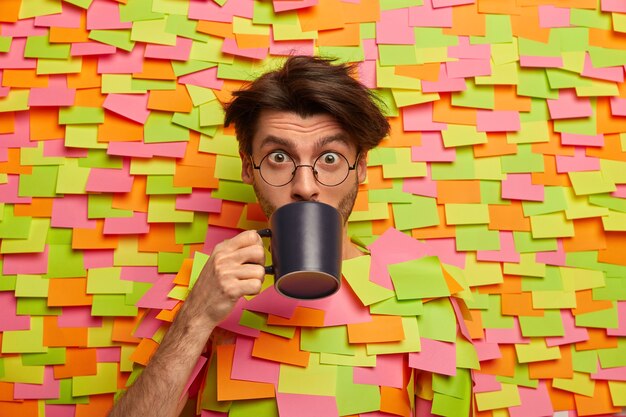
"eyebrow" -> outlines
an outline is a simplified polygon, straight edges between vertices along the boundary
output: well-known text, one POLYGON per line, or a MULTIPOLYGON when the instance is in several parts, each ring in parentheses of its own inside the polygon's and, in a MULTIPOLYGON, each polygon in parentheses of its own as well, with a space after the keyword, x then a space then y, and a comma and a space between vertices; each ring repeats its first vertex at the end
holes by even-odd
MULTIPOLYGON (((339 142, 347 145, 351 144, 346 133, 339 133, 338 134, 321 138, 314 144, 318 148, 323 147, 329 144, 339 142)), ((265 147, 269 145, 278 145, 282 146, 286 148, 293 148, 294 142, 288 140, 277 136, 269 135, 264 138, 262 143, 261 148, 265 147)))

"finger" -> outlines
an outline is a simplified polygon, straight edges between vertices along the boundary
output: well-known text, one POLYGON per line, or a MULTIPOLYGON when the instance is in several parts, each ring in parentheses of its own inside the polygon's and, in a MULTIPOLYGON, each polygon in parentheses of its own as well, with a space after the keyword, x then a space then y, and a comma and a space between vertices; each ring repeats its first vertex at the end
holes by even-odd
POLYGON ((240 264, 247 264, 249 263, 263 265, 265 264, 265 250, 263 246, 259 245, 254 245, 239 249, 233 253, 233 261, 234 261, 240 264))
POLYGON ((265 268, 258 264, 245 264, 240 267, 235 277, 241 281, 248 280, 258 280, 263 281, 265 276, 265 268))
POLYGON ((263 245, 262 239, 255 230, 249 230, 243 232, 228 240, 224 242, 229 250, 235 250, 254 245, 263 245))

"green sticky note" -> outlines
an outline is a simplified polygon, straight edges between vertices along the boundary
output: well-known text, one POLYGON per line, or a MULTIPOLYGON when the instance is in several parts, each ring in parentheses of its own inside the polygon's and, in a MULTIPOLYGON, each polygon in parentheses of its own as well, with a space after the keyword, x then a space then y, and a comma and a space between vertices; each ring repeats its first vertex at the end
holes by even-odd
POLYGON ((108 145, 107 143, 98 142, 98 125, 88 124, 90 125, 67 125, 66 127, 65 146, 72 148, 103 149, 107 149, 108 145))
POLYGON ((332 327, 314 328, 302 328, 301 335, 301 341, 300 345, 302 350, 319 353, 322 352, 349 355, 354 354, 354 348, 349 344, 347 326, 330 326, 332 327))
POLYGON ((186 14, 182 15, 169 14, 166 17, 165 33, 177 35, 180 37, 187 38, 199 41, 206 41, 209 39, 209 35, 197 32, 196 29, 197 25, 197 21, 188 19, 186 14))
POLYGON ((501 309, 501 296, 496 294, 491 294, 488 298, 488 308, 481 311, 483 327, 487 329, 512 329, 514 326, 514 319, 510 316, 503 316, 501 309))
POLYGON ((218 126, 201 126, 200 121, 200 109, 197 107, 195 107, 188 113, 177 112, 173 114, 171 122, 182 127, 196 131, 204 135, 213 136, 217 132, 218 126))
POLYGON ((551 251, 555 251, 558 249, 557 238, 549 238, 537 239, 533 238, 531 232, 513 232, 514 241, 516 250, 521 253, 551 251))
POLYGON ((194 85, 190 84, 186 84, 185 86, 188 92, 194 106, 198 106, 209 102, 217 99, 212 89, 194 85))
POLYGON ((395 88, 391 90, 394 101, 397 107, 406 107, 412 105, 438 101, 441 96, 437 93, 424 93, 421 91, 416 90, 402 89, 395 88))
POLYGON ((490 222, 488 205, 484 204, 454 204, 450 203, 444 205, 445 209, 446 223, 450 225, 461 224, 486 224, 490 222))
POLYGON ((52 59, 38 58, 36 72, 40 75, 63 74, 73 74, 80 73, 82 69, 82 57, 71 57, 64 59, 52 59))
POLYGON ((411 203, 407 204, 392 204, 392 208, 395 220, 395 225, 398 230, 407 230, 415 228, 434 226, 439 224, 439 215, 435 198, 426 197, 414 195, 411 199, 411 203), (415 213, 421 213, 417 217, 415 213))
POLYGON ((229 200, 244 203, 251 203, 256 202, 256 195, 252 186, 251 185, 240 182, 224 180, 220 180, 219 185, 217 190, 213 191, 211 196, 218 199, 229 200))
POLYGON ((352 347, 354 355, 346 355, 323 352, 320 353, 320 363, 325 364, 339 365, 347 367, 357 366, 362 367, 376 367, 376 355, 368 355, 365 346, 360 345, 356 345, 352 347))
POLYGON ((32 316, 59 316, 62 312, 62 308, 58 307, 48 307, 46 298, 18 298, 16 311, 17 315, 32 316))
POLYGON ((480 366, 478 356, 476 349, 473 344, 465 339, 461 336, 458 336, 456 342, 456 368, 473 369, 480 369, 480 366))
POLYGON ((79 159, 79 166, 86 168, 97 168, 120 169, 123 167, 123 158, 110 155, 107 154, 105 150, 89 149, 87 157, 79 159))
POLYGON ((293 338, 295 331, 295 327, 283 326, 272 326, 267 324, 267 315, 244 310, 240 319, 239 324, 251 328, 255 329, 278 336, 289 339, 293 338))
POLYGON ((174 175, 176 171, 176 162, 174 159, 153 157, 154 158, 135 158, 131 161, 130 174, 135 175, 174 175))
POLYGON ((91 219, 114 218, 125 218, 133 216, 133 211, 131 210, 116 209, 112 207, 113 194, 88 194, 88 218, 91 219))
POLYGON ((411 65, 418 65, 417 51, 414 45, 401 45, 385 44, 383 45, 379 45, 379 58, 378 62, 382 66, 411 65))
POLYGON ((37 58, 60 59, 64 59, 70 56, 70 45, 65 43, 50 43, 48 37, 49 36, 30 36, 26 38, 26 44, 24 50, 24 58, 37 58))
POLYGON ((28 366, 22 363, 21 355, 14 355, 12 356, 6 356, 2 358, 4 365, 4 372, 2 376, 2 381, 5 382, 21 383, 36 384, 42 385, 44 382, 44 374, 45 366, 28 366))
POLYGON ((131 30, 90 30, 89 35, 89 39, 95 40, 99 42, 117 47, 128 52, 132 51, 134 47, 135 42, 131 40, 131 30))
POLYGON ((457 251, 495 250, 500 250, 500 245, 499 232, 496 230, 490 230, 487 225, 457 225, 456 228, 457 234, 456 247, 457 251))
POLYGON ((146 195, 157 195, 180 194, 191 194, 193 188, 189 187, 178 187, 174 185, 174 177, 169 175, 148 175, 146 185, 146 195))
MULTIPOLYGON (((485 14, 486 36, 470 36, 470 44, 495 44, 511 42, 513 39, 510 16, 503 14, 485 14)), ((517 38, 521 40, 522 38, 517 38)))
POLYGON ((59 124, 97 124, 104 123, 104 109, 99 107, 70 106, 72 107, 64 107, 59 109, 59 124))
POLYGON ((217 64, 212 62, 207 62, 199 60, 189 59, 185 61, 172 61, 172 67, 174 71, 174 74, 178 77, 195 72, 203 70, 217 66, 217 64))
POLYGON ((62 157, 52 157, 44 156, 44 141, 40 141, 36 147, 21 148, 20 153, 20 163, 23 165, 62 165, 64 160, 62 157))
POLYGON ((48 295, 49 280, 39 275, 17 275, 16 281, 15 294, 16 297, 47 297, 48 295))
POLYGON ((0 112, 9 112, 27 110, 29 109, 29 97, 30 89, 10 89, 7 95, 0 100, 0 112))
POLYGON ((456 339, 456 330, 457 326, 455 313, 448 298, 440 298, 424 303, 424 310, 423 314, 417 317, 418 325, 420 332, 420 336, 429 339, 453 343, 456 339))
POLYGON ((58 176, 56 184, 55 192, 59 194, 86 194, 86 187, 90 172, 90 168, 84 168, 79 166, 79 161, 75 158, 66 158, 65 163, 58 168, 58 176))
POLYGON ((121 267, 106 267, 102 268, 90 268, 87 274, 87 294, 126 294, 132 291, 133 282, 131 281, 121 280, 121 267))
POLYGON ((45 247, 46 239, 50 225, 50 219, 41 218, 33 218, 30 225, 28 237, 24 239, 3 239, 0 245, 0 253, 4 254, 21 253, 40 253, 44 251, 45 247))
MULTIPOLYGON (((532 152, 532 146, 529 144, 523 144, 519 143, 517 147, 518 151, 515 155, 504 155, 501 157, 502 169, 502 173, 517 173, 540 172, 544 172, 544 162, 543 155, 532 152)), ((540 136, 534 138, 538 141, 543 141, 540 136)), ((535 124, 543 122, 527 122, 535 124)))
POLYGON ((155 195, 151 195, 148 207, 148 222, 151 223, 189 223, 193 221, 194 216, 194 212, 179 210, 176 209, 176 201, 175 196, 155 195))
POLYGON ((11 239, 24 239, 28 238, 31 225, 32 218, 24 216, 14 216, 13 214, 14 210, 12 205, 5 205, 2 211, 3 215, 0 221, 0 238, 11 239))
POLYGON ((22 361, 24 365, 29 366, 56 365, 62 365, 66 363, 66 347, 48 347, 47 351, 43 353, 25 353, 21 354, 22 361))
POLYGON ((556 290, 563 291, 564 287, 559 268, 547 265, 545 268, 545 275, 539 279, 535 277, 526 276, 522 277, 522 291, 543 291, 556 290))
POLYGON ((449 296, 450 294, 448 287, 445 280, 439 259, 433 256, 429 256, 419 259, 388 265, 388 270, 394 285, 398 300, 416 299, 449 296))
POLYGON ((499 59, 494 55, 496 50, 500 50, 503 48, 496 48, 503 45, 496 45, 492 44, 491 46, 493 63, 492 66, 491 74, 487 76, 476 76, 475 81, 476 85, 515 85, 519 84, 519 75, 520 68, 517 62, 509 62, 502 64, 494 63, 499 59))
POLYGON ((531 253, 522 253, 520 256, 520 261, 516 263, 511 263, 505 262, 503 265, 503 270, 505 274, 527 276, 541 277, 545 275, 546 271, 546 264, 536 262, 535 254, 531 253))
POLYGON ((420 177, 424 177, 427 175, 426 164, 425 162, 413 162, 411 159, 411 148, 399 148, 394 150, 397 156, 396 163, 383 165, 383 178, 401 178, 420 177))
MULTIPOLYGON (((275 398, 268 398, 266 399, 245 400, 233 401, 228 414, 229 417, 243 417, 254 416, 275 417, 279 417, 278 408, 275 398)), ((202 391, 208 391, 207 389, 202 391)))
MULTIPOLYGON (((515 132, 507 132, 507 142, 515 144, 542 143, 549 142, 550 139, 549 126, 547 122, 542 120, 530 121, 521 122, 521 129, 515 132)), ((533 154, 530 149, 524 153, 527 158, 534 156, 536 158, 537 156, 542 157, 540 154, 533 154)), ((504 161, 505 158, 512 159, 519 159, 517 158, 509 157, 509 155, 502 156, 504 161)), ((518 170, 517 172, 530 172, 528 171, 518 170)), ((512 170, 506 172, 516 172, 512 170)), ((543 168, 543 163, 541 165, 543 168)))
POLYGON ((537 338, 546 337, 557 337, 564 336, 565 332, 563 326, 561 314, 559 310, 550 309, 545 311, 544 309, 543 316, 519 316, 520 327, 522 335, 525 337, 537 338))
POLYGON ((614 278, 607 277, 605 280, 605 286, 600 288, 596 288, 592 290, 592 298, 595 300, 608 300, 617 301, 622 300, 626 298, 626 286, 621 278, 614 278))
POLYGON ((79 376, 72 377, 73 386, 72 391, 73 396, 93 395, 100 394, 113 393, 117 391, 117 379, 118 375, 117 364, 113 363, 97 363, 97 375, 79 376))
POLYGON ((395 74, 395 66, 385 66, 377 65, 376 77, 377 86, 380 88, 400 88, 417 90, 421 90, 421 82, 419 79, 411 77, 398 75, 395 74))
MULTIPOLYGON (((106 347, 117 346, 118 344, 112 341, 113 323, 115 319, 110 319, 105 317, 102 321, 102 326, 98 327, 92 327, 88 328, 88 347, 106 347)), ((152 337, 156 340, 158 333, 152 337)), ((156 341, 160 343, 160 339, 156 341)))
POLYGON ((369 280, 370 272, 370 268, 371 256, 362 256, 343 261, 342 268, 342 273, 350 285, 351 288, 359 298, 363 304, 366 306, 394 297, 394 292, 388 289, 374 283, 369 280))
MULTIPOLYGON (((144 282, 132 282, 132 289, 130 293, 125 294, 125 303, 128 305, 135 305, 145 294, 147 292, 152 288, 152 284, 144 282)), ((174 271, 166 271, 166 273, 177 273, 180 269, 180 265, 179 268, 174 271)), ((157 271, 160 273, 162 271, 157 271)))
POLYGON ((515 363, 514 374, 512 377, 497 376, 496 379, 499 382, 510 384, 515 384, 519 386, 533 388, 537 388, 538 384, 538 379, 531 379, 529 375, 529 367, 527 364, 515 363))
POLYGON ((189 58, 193 60, 203 61, 207 61, 215 63, 231 63, 235 60, 232 55, 222 54, 221 49, 223 39, 213 36, 208 36, 208 38, 202 41, 193 41, 190 53, 189 58))
POLYGON ((18 195, 22 197, 56 197, 56 191, 57 179, 59 168, 58 166, 34 166, 32 169, 31 174, 21 174, 18 190, 18 195))
POLYGON ((530 217, 532 233, 533 238, 539 239, 544 238, 571 237, 574 236, 574 227, 573 223, 565 218, 565 213, 561 212, 548 214, 530 217))
POLYGON ((573 309, 577 307, 575 291, 534 291, 532 294, 532 300, 533 308, 538 309, 573 309))
POLYGON ((109 316, 113 317, 118 316, 136 316, 138 313, 138 308, 133 305, 126 304, 125 296, 118 294, 95 294, 93 297, 93 301, 91 311, 92 316, 109 316))
POLYGON ((184 244, 203 243, 207 233, 208 227, 208 213, 195 212, 193 221, 190 223, 175 223, 175 242, 178 244, 184 244))
POLYGON ((176 89, 176 81, 172 80, 161 80, 138 78, 132 78, 130 84, 132 90, 136 92, 137 91, 157 90, 160 91, 172 91, 176 89))
POLYGON ((241 181, 242 162, 239 157, 233 157, 221 155, 218 155, 216 159, 215 172, 215 177, 224 180, 237 181, 241 181))
POLYGON ((130 36, 131 41, 173 46, 176 46, 176 35, 171 33, 166 33, 166 27, 167 21, 164 17, 160 19, 155 19, 138 21, 134 22, 132 28, 130 36))
POLYGON ((422 314, 423 310, 423 303, 421 299, 399 300, 395 297, 393 297, 374 304, 370 306, 370 314, 385 315, 410 316, 414 316, 422 314))
POLYGON ((134 0, 134 1, 119 5, 120 22, 128 22, 148 20, 157 19, 161 18, 164 14, 158 13, 152 10, 153 0, 134 0))
POLYGON ((626 345, 623 338, 618 338, 618 346, 614 348, 598 349, 598 355, 602 368, 606 368, 619 367, 626 366, 626 345))
POLYGON ((174 142, 185 142, 189 141, 189 130, 171 123, 171 117, 169 113, 152 111, 149 116, 144 126, 144 141, 147 143, 174 142))
POLYGON ((470 403, 470 399, 469 395, 459 398, 452 396, 442 394, 435 392, 433 396, 431 412, 436 415, 448 417, 452 417, 469 414, 470 403))
POLYGON ((370 343, 366 345, 367 353, 369 355, 387 354, 413 352, 417 352, 421 350, 420 334, 417 319, 416 317, 402 317, 402 323, 405 339, 399 342, 370 343))
POLYGON ((467 398, 471 395, 470 390, 472 382, 469 370, 465 369, 457 369, 457 374, 453 376, 448 376, 440 374, 434 373, 432 380, 432 387, 435 392, 457 398, 467 398))
POLYGON ((564 290, 571 291, 577 291, 596 288, 602 288, 605 284, 604 280, 606 275, 601 271, 597 271, 589 269, 562 267, 558 268, 563 284, 564 290))
POLYGON ((558 99, 558 90, 552 90, 548 81, 547 75, 544 69, 524 68, 520 69, 518 74, 519 78, 519 83, 517 87, 517 94, 521 96, 526 96, 547 99, 558 99))
POLYGON ((58 278, 81 277, 86 277, 86 271, 84 267, 82 251, 73 250, 69 244, 50 244, 49 246, 48 267, 47 278, 58 278))
POLYGON ((133 79, 131 74, 102 74, 101 79, 101 92, 104 94, 126 93, 131 94, 135 94, 146 93, 146 91, 137 90, 133 89, 133 79))
POLYGON ((356 384, 353 380, 353 369, 350 367, 338 367, 337 374, 337 391, 335 396, 339 415, 355 415, 360 413, 364 413, 376 411, 380 409, 380 389, 378 386, 365 384, 356 384))
POLYGON ((0 52, 4 53, 9 52, 12 42, 12 37, 8 36, 0 36, 0 52))
POLYGON ((47 347, 43 345, 43 329, 44 331, 43 317, 30 317, 30 330, 7 330, 3 332, 2 345, 2 353, 20 353, 24 352, 29 353, 42 353, 47 351, 47 347))
POLYGON ((496 284, 503 282, 502 268, 498 263, 482 262, 477 262, 475 254, 468 253, 466 257, 466 265, 464 270, 464 274, 467 280, 467 283, 471 286, 496 284))
POLYGON ((284 364, 280 365, 278 388, 278 392, 284 393, 314 395, 335 396, 336 392, 337 366, 333 365, 320 364, 319 359, 319 354, 315 353, 311 353, 309 357, 309 363, 306 368, 284 364), (306 385, 301 382, 306 380, 306 385))
POLYGON ((487 137, 486 133, 477 131, 475 126, 457 125, 449 124, 446 130, 442 131, 443 141, 446 148, 452 147, 482 144, 487 143, 487 137))
POLYGON ((566 209, 568 205, 566 201, 563 187, 551 186, 546 186, 544 189, 544 200, 540 202, 524 201, 522 202, 523 212, 526 217, 534 216, 558 212, 566 209))
POLYGON ((455 180, 476 179, 475 166, 476 161, 473 156, 473 152, 471 147, 455 147, 456 155, 456 159, 452 162, 441 163, 433 162, 430 164, 431 168, 431 174, 432 180, 438 181, 445 180, 455 180))
MULTIPOLYGON (((466 83, 466 90, 460 92, 452 95, 452 99, 451 103, 454 106, 488 109, 494 109, 495 105, 495 95, 493 86, 485 85, 479 85, 469 79, 466 83)), ((449 124, 448 129, 453 126, 459 127, 462 125, 455 125, 449 124)), ((465 130, 467 130, 472 126, 465 126, 465 130)))

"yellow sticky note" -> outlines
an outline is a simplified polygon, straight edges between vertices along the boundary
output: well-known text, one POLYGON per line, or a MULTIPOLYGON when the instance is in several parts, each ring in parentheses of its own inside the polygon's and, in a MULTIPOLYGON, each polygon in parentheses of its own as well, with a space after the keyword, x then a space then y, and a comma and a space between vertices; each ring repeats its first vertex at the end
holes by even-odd
POLYGON ((131 281, 121 280, 121 267, 107 267, 103 268, 92 268, 88 270, 87 279, 87 294, 127 294, 133 292, 133 282, 131 281))
POLYGON ((449 124, 447 129, 442 132, 443 141, 446 148, 487 143, 487 136, 485 132, 480 132, 476 130, 476 126, 468 125, 459 125, 449 124))
POLYGON ((176 171, 176 160, 169 158, 155 158, 133 158, 131 161, 130 170, 130 174, 135 175, 174 175, 176 171))
POLYGON ((44 278, 40 275, 17 275, 16 279, 15 294, 16 297, 48 297, 49 279, 44 278))
POLYGON ((37 384, 41 385, 44 381, 44 372, 45 366, 27 366, 23 365, 21 356, 16 355, 3 357, 4 369, 3 375, 0 378, 1 381, 6 382, 20 383, 37 384))
POLYGON ((234 157, 221 155, 217 155, 214 176, 219 179, 241 182, 241 177, 242 163, 240 157, 234 157))
POLYGON ((535 253, 522 253, 520 256, 520 263, 503 263, 503 269, 505 274, 524 276, 541 277, 545 276, 546 272, 546 268, 545 264, 536 262, 535 257, 535 253))
POLYGON ((127 238, 119 240, 118 246, 114 251, 114 265, 123 266, 156 266, 158 261, 158 253, 150 252, 139 252, 138 247, 138 242, 136 238, 127 237, 127 238))
POLYGON ((151 195, 148 206, 148 223, 172 223, 170 222, 178 223, 189 223, 193 222, 194 215, 193 211, 176 210, 176 197, 167 195, 162 196, 158 195, 151 195))
POLYGON ((545 291, 532 291, 532 304, 534 309, 563 309, 576 308, 576 296, 574 291, 567 291, 547 290, 545 291))
POLYGON ((0 253, 6 254, 9 253, 40 253, 44 251, 48 232, 50 224, 50 219, 38 218, 33 218, 30 228, 28 238, 24 239, 3 239, 0 248, 0 253))
POLYGON ((375 220, 388 219, 389 217, 388 204, 385 202, 374 203, 370 202, 368 205, 368 211, 353 211, 350 216, 349 220, 352 222, 364 221, 375 220))
POLYGON ((176 34, 168 33, 166 31, 167 18, 158 19, 139 21, 134 21, 132 27, 130 40, 135 41, 172 46, 176 45, 176 34))
POLYGON ((573 378, 569 379, 561 378, 554 378, 553 383, 554 387, 562 390, 567 391, 586 396, 591 397, 593 396, 595 388, 595 381, 591 379, 589 374, 581 372, 573 372, 573 378))
POLYGON ((485 224, 489 223, 489 212, 488 205, 484 204, 445 204, 446 224, 485 224))
POLYGON ((530 217, 531 225, 531 231, 533 238, 538 239, 545 238, 568 237, 575 236, 574 227, 573 223, 565 218, 565 213, 561 212, 547 214, 530 217))
POLYGON ((371 256, 360 256, 358 257, 343 261, 342 268, 343 275, 349 283, 351 288, 356 294, 364 305, 367 306, 380 301, 388 299, 394 296, 394 292, 388 289, 369 281, 371 256))
POLYGON ((47 352, 47 347, 43 346, 43 332, 44 326, 43 321, 43 317, 39 316, 30 316, 30 330, 24 330, 4 331, 2 341, 2 353, 38 353, 47 352))
POLYGON ((97 375, 77 376, 72 378, 72 396, 77 397, 79 396, 112 393, 117 392, 117 382, 118 372, 116 363, 97 363, 97 375))
POLYGON ((502 268, 499 263, 485 262, 478 262, 475 253, 468 252, 466 256, 466 265, 464 270, 464 274, 467 280, 467 282, 471 287, 483 285, 497 284, 503 282, 502 268))
POLYGON ((28 104, 30 89, 10 89, 8 93, 5 97, 0 98, 0 112, 7 112, 27 110, 30 108, 28 104))
POLYGON ((346 366, 371 367, 376 367, 376 355, 368 355, 365 346, 358 345, 353 348, 354 355, 346 355, 322 352, 320 354, 320 363, 324 364, 346 366))
POLYGON ((605 286, 605 275, 603 271, 592 270, 579 268, 563 267, 558 267, 563 284, 563 289, 566 291, 578 291, 588 289, 599 288, 605 286))
POLYGON ((521 401, 517 387, 517 385, 502 383, 501 385, 502 389, 499 391, 476 393, 475 395, 477 407, 479 411, 498 409, 521 405, 521 401))
POLYGON ((626 231, 626 213, 609 210, 608 215, 602 218, 602 221, 605 231, 626 231))
POLYGON ((577 195, 583 195, 601 193, 606 193, 615 191, 616 189, 615 183, 608 178, 600 171, 582 171, 580 172, 569 172, 568 174, 574 190, 577 195))
POLYGON ((330 396, 334 396, 336 392, 337 366, 333 365, 320 364, 320 355, 317 353, 311 353, 309 357, 309 363, 306 368, 284 364, 280 365, 278 392, 285 393, 315 395, 330 396), (306 381, 306 383, 301 382, 306 381))

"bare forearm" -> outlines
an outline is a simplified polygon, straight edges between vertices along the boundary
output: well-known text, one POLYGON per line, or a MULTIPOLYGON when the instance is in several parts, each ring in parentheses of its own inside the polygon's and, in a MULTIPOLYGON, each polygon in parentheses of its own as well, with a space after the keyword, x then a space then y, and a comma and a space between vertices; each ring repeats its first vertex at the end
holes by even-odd
MULTIPOLYGON (((148 415, 159 417, 170 417, 177 416, 180 411, 179 406, 183 390, 214 326, 200 324, 192 318, 182 317, 173 323, 153 357, 141 375, 116 404, 108 417, 142 417, 148 415)), ((180 314, 191 314, 182 308, 180 314)))

